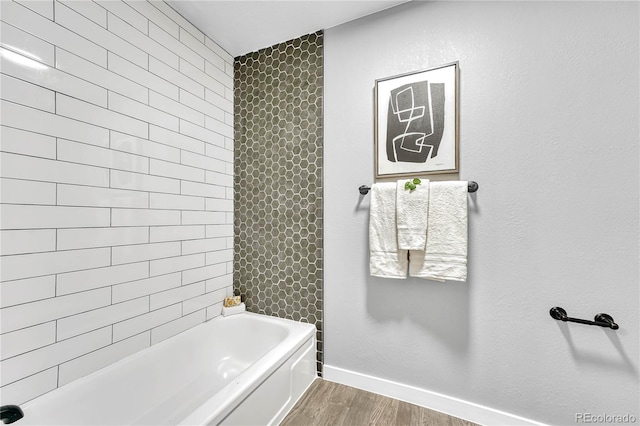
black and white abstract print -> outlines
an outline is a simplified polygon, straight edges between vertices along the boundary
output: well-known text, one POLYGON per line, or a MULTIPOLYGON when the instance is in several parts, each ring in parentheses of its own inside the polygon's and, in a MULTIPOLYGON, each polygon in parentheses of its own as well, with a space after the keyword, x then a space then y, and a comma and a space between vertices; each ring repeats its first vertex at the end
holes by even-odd
POLYGON ((458 171, 458 62, 453 62, 442 66, 380 79, 376 80, 375 93, 375 132, 376 178, 413 176, 425 174, 454 173, 458 171))
POLYGON ((438 150, 443 136, 445 121, 444 111, 445 99, 444 83, 431 83, 427 81, 406 84, 392 90, 389 97, 387 121, 386 150, 388 162, 424 163, 438 155, 438 150))

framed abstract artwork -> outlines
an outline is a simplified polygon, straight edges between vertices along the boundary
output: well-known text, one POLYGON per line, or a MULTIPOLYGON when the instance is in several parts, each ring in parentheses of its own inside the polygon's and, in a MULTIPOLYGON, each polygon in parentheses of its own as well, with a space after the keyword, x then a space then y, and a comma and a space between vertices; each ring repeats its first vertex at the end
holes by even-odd
POLYGON ((458 172, 459 145, 458 140, 458 92, 459 70, 458 61, 437 67, 376 80, 375 85, 375 178, 397 177, 458 172))

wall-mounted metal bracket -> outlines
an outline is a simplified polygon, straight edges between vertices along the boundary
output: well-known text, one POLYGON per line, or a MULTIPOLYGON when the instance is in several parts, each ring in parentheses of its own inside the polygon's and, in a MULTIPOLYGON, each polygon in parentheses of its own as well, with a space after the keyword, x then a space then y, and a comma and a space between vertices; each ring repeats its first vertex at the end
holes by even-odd
POLYGON ((554 307, 550 309, 550 316, 555 319, 566 322, 572 322, 584 324, 589 325, 594 325, 602 327, 609 328, 616 330, 620 327, 615 323, 613 318, 609 315, 605 313, 600 313, 594 316, 594 321, 569 317, 568 318, 566 310, 560 307, 554 307))

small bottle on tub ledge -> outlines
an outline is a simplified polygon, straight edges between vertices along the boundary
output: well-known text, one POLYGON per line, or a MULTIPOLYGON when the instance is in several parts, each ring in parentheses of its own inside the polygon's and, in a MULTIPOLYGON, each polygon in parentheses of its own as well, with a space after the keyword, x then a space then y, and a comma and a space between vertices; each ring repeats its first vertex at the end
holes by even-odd
POLYGON ((231 296, 233 297, 228 297, 224 299, 222 311, 222 315, 227 316, 244 312, 246 311, 246 305, 241 302, 241 296, 231 296))

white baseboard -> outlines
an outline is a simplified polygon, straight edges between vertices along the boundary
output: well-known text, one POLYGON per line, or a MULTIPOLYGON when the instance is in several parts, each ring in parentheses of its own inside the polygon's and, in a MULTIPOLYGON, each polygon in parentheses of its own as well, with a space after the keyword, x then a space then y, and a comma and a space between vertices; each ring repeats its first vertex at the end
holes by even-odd
POLYGON ((486 426, 508 426, 531 425, 544 426, 544 424, 528 419, 477 404, 427 390, 363 374, 324 364, 323 369, 323 379, 386 396, 417 405, 486 426))

